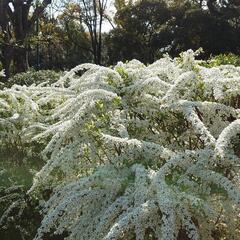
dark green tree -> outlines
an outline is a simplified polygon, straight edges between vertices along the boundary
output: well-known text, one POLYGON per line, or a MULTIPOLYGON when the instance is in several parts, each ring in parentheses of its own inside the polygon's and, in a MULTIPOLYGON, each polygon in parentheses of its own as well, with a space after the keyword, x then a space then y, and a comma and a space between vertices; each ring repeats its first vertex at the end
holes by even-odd
POLYGON ((28 60, 27 56, 28 50, 28 38, 30 34, 34 32, 34 24, 38 18, 42 15, 47 6, 51 3, 51 0, 44 0, 36 3, 34 0, 0 0, 0 53, 0 58, 2 65, 5 70, 6 76, 9 77, 10 75, 10 66, 13 61, 14 63, 14 67, 16 72, 26 71, 28 67, 28 60), (31 8, 34 8, 32 13, 31 8))
POLYGON ((173 56, 179 54, 179 52, 184 51, 190 48, 194 49, 203 48, 205 57, 209 57, 211 54, 215 55, 217 54, 231 52, 236 54, 240 54, 240 28, 237 28, 231 24, 231 22, 225 18, 221 18, 211 14, 209 11, 200 9, 192 8, 192 9, 184 11, 177 17, 172 25, 173 30, 172 39, 173 39, 170 52, 173 56))
POLYGON ((106 40, 106 45, 108 48, 109 62, 114 63, 119 60, 129 60, 133 58, 139 59, 144 62, 151 62, 155 60, 158 55, 160 48, 166 47, 166 40, 161 41, 157 47, 153 43, 157 35, 165 29, 167 23, 171 18, 171 14, 164 1, 154 0, 145 0, 135 4, 126 4, 125 6, 120 2, 118 0, 118 6, 120 6, 115 16, 116 28, 110 32, 106 40))
POLYGON ((73 19, 64 11, 61 14, 56 15, 58 17, 52 18, 46 14, 42 19, 40 23, 40 32, 39 36, 31 39, 32 44, 31 60, 30 62, 32 66, 36 66, 36 49, 37 43, 40 47, 40 65, 41 69, 51 69, 60 70, 69 69, 81 63, 86 62, 92 62, 91 48, 91 44, 88 33, 85 30, 81 23, 73 19))
POLYGON ((167 1, 143 0, 128 4, 120 0, 116 1, 117 11, 115 18, 116 28, 110 32, 106 41, 106 45, 108 49, 109 63, 114 63, 119 60, 127 60, 135 58, 147 63, 151 63, 164 53, 167 52, 174 56, 178 55, 181 52, 191 48, 195 50, 201 47, 205 50, 204 55, 206 58, 213 54, 214 55, 221 53, 229 53, 240 54, 240 30, 239 7, 238 1, 208 1, 190 0, 182 1, 176 0, 171 2, 167 1))

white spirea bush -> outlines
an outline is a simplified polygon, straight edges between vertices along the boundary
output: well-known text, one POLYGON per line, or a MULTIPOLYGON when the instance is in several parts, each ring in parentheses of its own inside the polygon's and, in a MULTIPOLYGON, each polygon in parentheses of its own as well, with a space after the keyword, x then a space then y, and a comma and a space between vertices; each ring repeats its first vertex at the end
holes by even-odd
POLYGON ((180 58, 172 59, 167 56, 147 66, 136 60, 125 63, 118 63, 114 68, 109 68, 88 64, 78 66, 70 71, 49 89, 45 92, 46 87, 39 86, 34 96, 38 96, 37 104, 44 103, 51 97, 63 99, 53 109, 46 120, 39 123, 45 122, 44 129, 33 137, 33 141, 49 140, 43 154, 47 161, 45 166, 37 174, 29 194, 37 194, 47 190, 51 193, 48 199, 43 202, 43 219, 35 240, 45 239, 48 234, 65 235, 68 240, 100 240, 135 239, 139 240, 156 239, 166 240, 183 239, 216 239, 219 234, 228 239, 240 239, 239 225, 240 185, 239 169, 240 161, 240 68, 228 65, 208 68, 199 65, 194 52, 190 50, 182 54, 180 58))
POLYGON ((0 77, 5 77, 6 75, 5 74, 5 70, 3 68, 0 72, 0 77))
POLYGON ((28 87, 24 86, 14 85, 10 88, 5 88, 0 91, 0 151, 4 152, 5 151, 14 153, 15 151, 19 152, 23 152, 23 155, 32 155, 33 149, 33 144, 32 137, 43 130, 47 129, 48 125, 53 123, 51 116, 52 112, 55 108, 57 106, 74 94, 74 93, 66 89, 50 87, 45 82, 37 86, 32 85, 28 87))

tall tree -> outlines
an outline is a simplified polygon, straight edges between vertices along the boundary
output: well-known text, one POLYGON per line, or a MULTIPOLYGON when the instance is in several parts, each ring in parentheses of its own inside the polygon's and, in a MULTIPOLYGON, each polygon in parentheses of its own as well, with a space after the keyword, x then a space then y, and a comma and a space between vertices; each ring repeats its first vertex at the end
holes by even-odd
POLYGON ((108 2, 108 0, 78 0, 73 3, 71 0, 71 4, 68 4, 69 14, 71 17, 77 19, 86 26, 87 30, 88 30, 91 42, 91 51, 93 55, 94 61, 97 64, 101 64, 102 60, 102 28, 104 19, 107 17, 106 10, 108 2))
POLYGON ((163 38, 161 38, 156 47, 155 41, 157 36, 164 31, 166 24, 171 18, 171 14, 165 2, 161 0, 144 0, 134 3, 130 2, 126 5, 124 1, 117 0, 115 4, 117 11, 115 16, 116 28, 110 32, 107 41, 108 54, 109 58, 109 63, 114 63, 120 60, 128 60, 135 58, 146 63, 153 62, 159 56, 159 49, 167 46, 170 43, 163 38))
POLYGON ((7 79, 10 75, 10 67, 12 60, 14 63, 15 71, 20 72, 25 71, 28 67, 28 61, 27 57, 28 49, 27 39, 30 34, 34 31, 34 24, 38 18, 42 15, 47 6, 51 3, 51 0, 44 0, 40 3, 33 0, 0 0, 0 26, 1 30, 0 47, 0 58, 2 65, 5 70, 7 79))
POLYGON ((238 15, 239 17, 240 11, 240 0, 207 0, 207 5, 210 12, 212 14, 216 16, 223 17, 231 18, 233 16, 238 15))

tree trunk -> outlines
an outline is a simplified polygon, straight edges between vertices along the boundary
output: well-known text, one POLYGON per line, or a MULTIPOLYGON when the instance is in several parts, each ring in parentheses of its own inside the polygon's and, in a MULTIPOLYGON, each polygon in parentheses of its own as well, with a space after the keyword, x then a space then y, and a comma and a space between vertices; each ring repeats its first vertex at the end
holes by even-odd
POLYGON ((27 71, 29 67, 28 58, 28 52, 26 48, 22 47, 23 48, 16 48, 14 51, 14 65, 15 67, 14 72, 17 73, 23 72, 27 71))
POLYGON ((31 7, 35 1, 31 0, 24 1, 20 0, 15 1, 7 0, 0 0, 0 25, 2 37, 4 43, 0 45, 1 55, 1 61, 5 70, 8 79, 10 75, 10 66, 13 59, 14 67, 15 67, 14 72, 23 72, 27 70, 29 66, 28 63, 28 49, 26 46, 27 38, 30 34, 34 32, 34 25, 38 18, 42 16, 45 9, 51 2, 51 0, 43 0, 36 5, 31 12, 31 7))
POLYGON ((5 45, 2 50, 2 58, 1 60, 3 69, 5 70, 6 80, 10 77, 10 72, 11 72, 10 70, 11 62, 13 58, 13 51, 14 51, 12 46, 8 45, 5 45))

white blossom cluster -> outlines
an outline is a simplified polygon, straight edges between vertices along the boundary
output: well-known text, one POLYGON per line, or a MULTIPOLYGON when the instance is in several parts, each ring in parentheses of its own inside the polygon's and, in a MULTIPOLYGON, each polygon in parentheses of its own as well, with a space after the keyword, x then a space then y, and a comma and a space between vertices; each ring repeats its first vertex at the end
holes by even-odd
POLYGON ((226 65, 212 68, 205 68, 194 59, 195 53, 191 50, 181 54, 181 58, 172 59, 167 56, 147 66, 136 60, 125 63, 119 62, 113 69, 89 64, 80 65, 70 71, 48 90, 43 85, 25 90, 38 98, 31 97, 35 104, 44 104, 51 98, 63 99, 55 104, 48 116, 38 120, 38 124, 47 123, 39 134, 35 134, 33 140, 49 139, 48 143, 43 152, 47 163, 36 176, 29 194, 38 194, 45 190, 53 191, 48 200, 42 202, 44 216, 35 240, 45 239, 48 234, 63 235, 70 240, 114 240, 121 239, 134 240, 159 239, 163 240, 186 239, 217 239, 216 234, 224 234, 225 239, 240 239, 240 174, 240 68, 226 65))
POLYGON ((5 74, 5 70, 3 68, 0 72, 0 77, 5 77, 6 75, 5 74))
POLYGON ((51 119, 49 119, 52 110, 62 102, 64 101, 73 94, 70 90, 46 86, 44 82, 43 84, 37 86, 33 85, 29 87, 16 85, 10 88, 6 88, 0 91, 0 149, 3 150, 15 151, 17 149, 20 151, 24 151, 28 148, 28 154, 31 149, 27 147, 32 144, 32 137, 46 129, 48 125, 52 123, 51 119))

